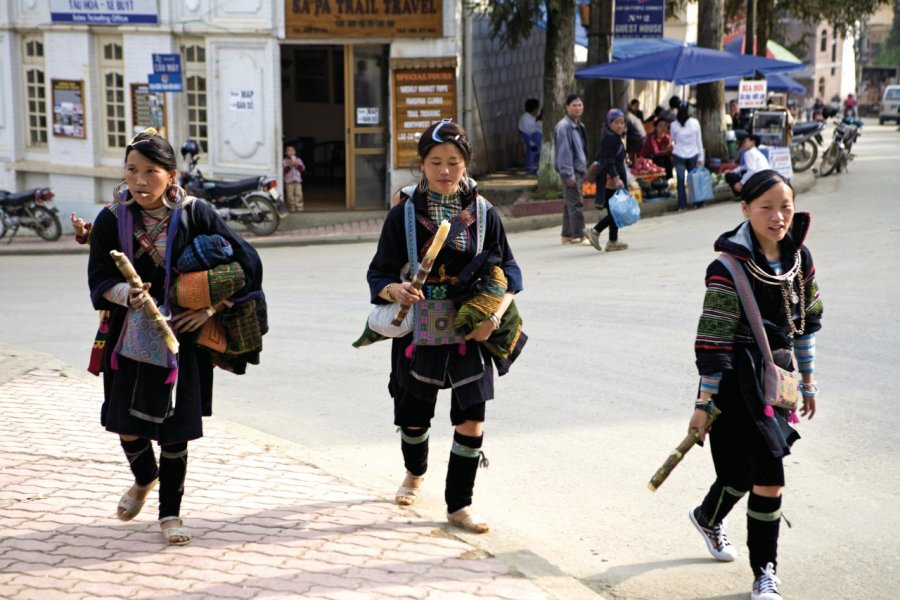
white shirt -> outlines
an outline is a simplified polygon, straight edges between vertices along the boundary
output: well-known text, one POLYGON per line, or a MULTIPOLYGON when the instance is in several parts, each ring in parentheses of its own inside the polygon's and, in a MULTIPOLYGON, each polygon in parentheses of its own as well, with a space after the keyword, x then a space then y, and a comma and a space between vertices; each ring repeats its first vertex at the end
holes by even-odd
POLYGON ((673 152, 674 155, 681 158, 691 158, 698 155, 700 161, 704 161, 704 152, 699 121, 692 117, 687 120, 683 126, 676 120, 671 123, 670 130, 670 134, 672 139, 675 144, 673 152))
POLYGON ((518 124, 518 130, 527 136, 529 136, 533 133, 537 132, 541 132, 536 119, 532 114, 525 112, 520 118, 518 124))
POLYGON ((764 154, 755 146, 747 150, 743 151, 743 165, 734 170, 739 172, 743 169, 744 173, 741 179, 741 184, 744 185, 748 179, 758 172, 767 169, 772 169, 764 154))

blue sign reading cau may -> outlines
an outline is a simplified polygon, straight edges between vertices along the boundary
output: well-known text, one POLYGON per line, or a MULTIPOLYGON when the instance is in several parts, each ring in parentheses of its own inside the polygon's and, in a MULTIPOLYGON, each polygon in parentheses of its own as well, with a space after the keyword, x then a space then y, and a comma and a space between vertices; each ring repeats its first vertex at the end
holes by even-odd
POLYGON ((616 0, 615 7, 614 38, 662 38, 665 17, 664 0, 616 0))
POLYGON ((159 24, 157 0, 49 0, 50 5, 51 23, 74 23, 88 25, 102 25, 159 24))

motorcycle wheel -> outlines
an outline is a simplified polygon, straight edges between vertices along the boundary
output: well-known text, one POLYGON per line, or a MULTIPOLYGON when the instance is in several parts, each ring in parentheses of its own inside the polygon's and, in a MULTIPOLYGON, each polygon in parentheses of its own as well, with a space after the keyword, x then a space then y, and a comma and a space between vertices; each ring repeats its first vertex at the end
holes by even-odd
POLYGON ((241 199, 250 212, 248 215, 242 217, 241 221, 253 234, 261 236, 268 236, 275 232, 278 227, 280 222, 280 218, 275 207, 269 198, 264 193, 253 193, 241 199))
POLYGON ((840 155, 840 150, 837 144, 831 144, 823 154, 819 174, 823 176, 826 176, 832 173, 835 169, 839 161, 840 155))
POLYGON ((42 206, 36 206, 31 210, 34 220, 33 228, 40 237, 47 241, 55 241, 60 238, 62 230, 60 222, 56 214, 42 206))
POLYGON ((791 154, 792 162, 792 167, 794 172, 801 172, 807 170, 813 166, 818 158, 818 148, 816 144, 810 141, 805 141, 798 146, 791 154))

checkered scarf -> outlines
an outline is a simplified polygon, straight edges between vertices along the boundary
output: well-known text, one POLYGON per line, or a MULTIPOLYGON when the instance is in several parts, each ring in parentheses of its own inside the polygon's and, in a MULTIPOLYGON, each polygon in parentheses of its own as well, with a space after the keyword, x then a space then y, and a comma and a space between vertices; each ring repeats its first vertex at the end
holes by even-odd
MULTIPOLYGON (((462 211, 462 204, 460 194, 456 193, 452 195, 443 195, 435 192, 429 191, 427 197, 427 208, 429 216, 435 224, 439 224, 444 220, 450 220, 462 211)), ((468 240, 468 228, 463 228, 455 238, 446 242, 447 246, 450 246, 459 251, 465 251, 468 240)))

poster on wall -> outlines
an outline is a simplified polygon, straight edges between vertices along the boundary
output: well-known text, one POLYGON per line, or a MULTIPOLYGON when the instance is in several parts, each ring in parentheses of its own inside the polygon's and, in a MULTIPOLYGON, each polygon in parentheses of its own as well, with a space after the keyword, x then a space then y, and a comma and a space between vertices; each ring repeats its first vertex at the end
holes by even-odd
POLYGON ((52 79, 51 83, 53 110, 53 136, 85 139, 84 91, 84 80, 60 80, 52 79))
POLYGON ((151 91, 148 83, 131 83, 132 109, 132 129, 134 133, 138 133, 149 127, 155 128, 162 137, 166 137, 166 111, 165 94, 151 91))
POLYGON ((285 33, 287 38, 332 37, 381 37, 390 38, 413 37, 422 38, 443 36, 443 0, 285 0, 285 33))
POLYGON ((394 108, 393 112, 394 168, 408 168, 415 163, 417 156, 417 136, 435 122, 445 118, 457 119, 456 102, 456 67, 440 67, 423 69, 394 69, 392 75, 394 108))

